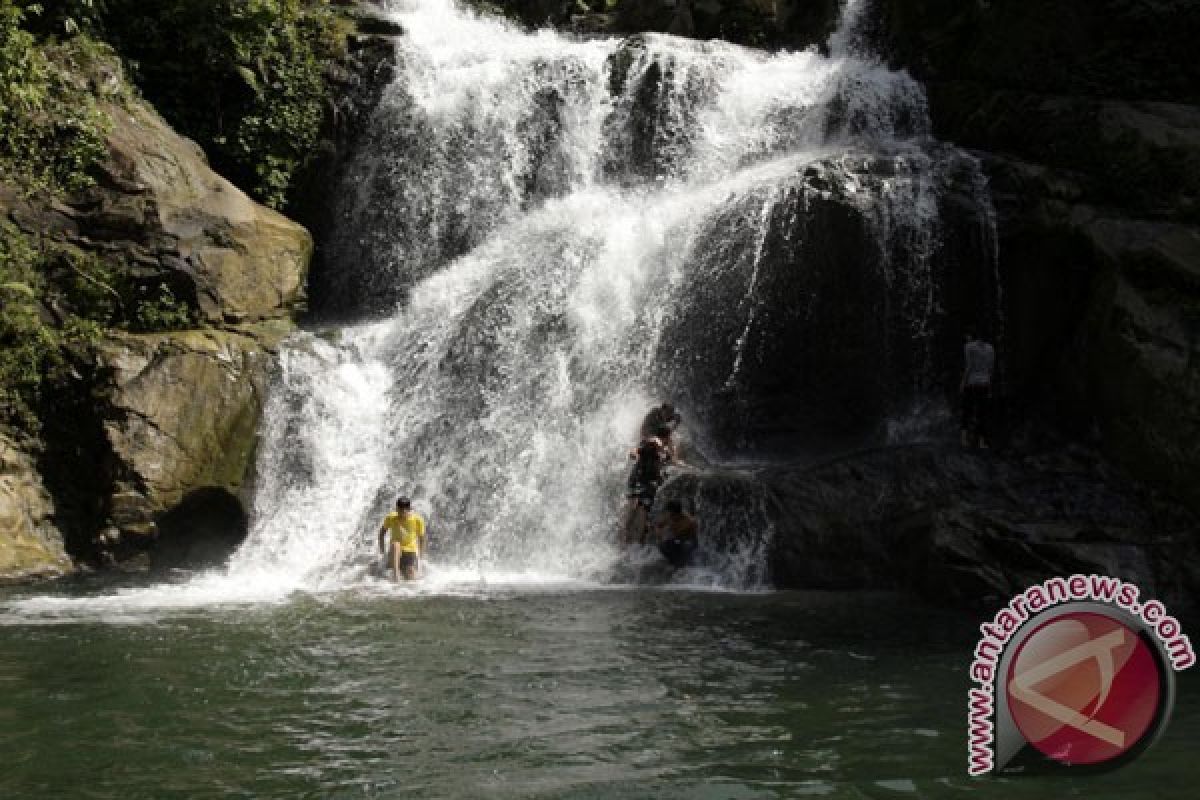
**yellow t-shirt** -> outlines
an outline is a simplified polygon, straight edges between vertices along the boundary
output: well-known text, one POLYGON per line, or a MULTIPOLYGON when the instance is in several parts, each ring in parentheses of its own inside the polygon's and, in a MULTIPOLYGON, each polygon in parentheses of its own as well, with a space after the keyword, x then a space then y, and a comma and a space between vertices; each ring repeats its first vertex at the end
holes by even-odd
POLYGON ((414 511, 402 516, 399 512, 391 512, 386 517, 382 526, 390 532, 392 542, 399 545, 402 553, 419 553, 418 539, 423 541, 425 534, 425 520, 414 511))

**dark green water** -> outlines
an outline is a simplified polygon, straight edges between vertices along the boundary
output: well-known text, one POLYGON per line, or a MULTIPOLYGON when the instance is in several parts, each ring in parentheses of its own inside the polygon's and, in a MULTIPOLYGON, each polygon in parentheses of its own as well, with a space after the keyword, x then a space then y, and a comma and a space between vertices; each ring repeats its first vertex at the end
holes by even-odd
POLYGON ((965 776, 964 731, 966 674, 975 618, 918 607, 885 595, 778 594, 740 595, 678 591, 569 590, 456 596, 410 596, 352 593, 301 597, 283 605, 186 611, 139 622, 69 621, 0 627, 0 798, 527 798, 1055 798, 1196 798, 1200 767, 1200 682, 1182 674, 1174 719, 1164 738, 1139 762, 1106 776, 971 780, 965 776))

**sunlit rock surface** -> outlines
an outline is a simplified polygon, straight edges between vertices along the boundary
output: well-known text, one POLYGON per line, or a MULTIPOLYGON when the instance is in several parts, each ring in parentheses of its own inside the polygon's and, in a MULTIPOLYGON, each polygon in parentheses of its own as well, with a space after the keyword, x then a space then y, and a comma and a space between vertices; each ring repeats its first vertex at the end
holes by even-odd
MULTIPOLYGON (((149 298, 166 291, 179 306, 167 326, 192 323, 206 326, 205 330, 175 330, 143 335, 114 333, 80 365, 70 414, 44 420, 38 467, 59 511, 53 519, 26 503, 25 515, 39 532, 58 526, 73 557, 104 560, 130 555, 162 533, 157 521, 197 491, 218 491, 235 498, 252 460, 254 440, 272 361, 271 348, 290 327, 290 315, 303 303, 312 239, 303 227, 257 203, 210 169, 200 147, 171 130, 158 114, 127 87, 116 63, 101 62, 110 88, 100 99, 110 120, 107 155, 96 165, 96 185, 58 199, 0 190, 2 208, 23 233, 86 258, 94 258, 149 298)), ((47 563, 56 564, 60 551, 51 551, 47 563)))
POLYGON ((0 583, 56 577, 70 573, 74 568, 64 549, 61 537, 54 525, 54 505, 31 460, 6 437, 0 435, 0 583))

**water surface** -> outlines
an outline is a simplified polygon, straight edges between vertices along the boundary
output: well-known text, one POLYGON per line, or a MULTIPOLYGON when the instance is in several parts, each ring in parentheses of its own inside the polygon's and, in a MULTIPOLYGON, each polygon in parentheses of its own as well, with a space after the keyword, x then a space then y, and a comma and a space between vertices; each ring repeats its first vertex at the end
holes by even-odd
MULTIPOLYGON (((19 798, 307 797, 318 798, 773 798, 778 797, 1183 798, 1200 775, 1192 749, 1200 734, 1200 685, 1184 673, 1174 720, 1163 739, 1141 761, 1108 776, 977 781, 965 777, 965 671, 976 621, 972 615, 939 611, 884 594, 739 593, 558 587, 465 588, 429 595, 376 588, 294 597, 282 603, 89 616, 86 600, 22 619, 6 612, 0 630, 0 753, 0 796, 19 798)), ((10 592, 0 602, 8 610, 20 596, 10 592)))

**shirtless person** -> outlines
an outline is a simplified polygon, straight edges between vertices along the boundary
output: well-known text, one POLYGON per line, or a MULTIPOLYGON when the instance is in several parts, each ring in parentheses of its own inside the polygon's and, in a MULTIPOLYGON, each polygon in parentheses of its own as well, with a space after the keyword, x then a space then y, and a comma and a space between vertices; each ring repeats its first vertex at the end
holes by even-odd
POLYGON ((635 461, 628 480, 628 502, 621 519, 620 544, 626 546, 633 544, 645 544, 647 525, 657 491, 665 480, 664 468, 669 459, 669 453, 658 436, 648 436, 643 439, 630 455, 635 461))

